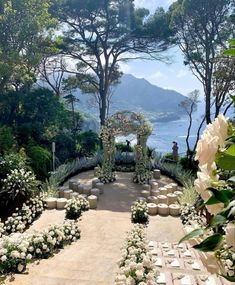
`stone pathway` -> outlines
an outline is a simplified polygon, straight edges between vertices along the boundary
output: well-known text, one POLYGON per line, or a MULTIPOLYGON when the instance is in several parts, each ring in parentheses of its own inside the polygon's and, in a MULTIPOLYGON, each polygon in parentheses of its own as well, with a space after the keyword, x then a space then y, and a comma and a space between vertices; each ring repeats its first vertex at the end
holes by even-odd
MULTIPOLYGON (((89 211, 84 213, 80 222, 81 234, 81 239, 57 253, 54 257, 34 263, 28 266, 28 272, 22 275, 15 275, 11 280, 7 280, 4 284, 21 285, 99 285, 113 285, 116 273, 118 269, 117 263, 120 258, 120 249, 123 244, 126 234, 132 227, 130 219, 130 208, 132 203, 139 195, 141 189, 140 185, 133 184, 131 181, 132 173, 118 173, 117 182, 112 184, 105 185, 105 190, 98 203, 98 209, 89 211)), ((182 226, 179 218, 154 216, 150 220, 149 226, 147 232, 148 239, 157 241, 168 242, 177 242, 184 235, 182 226)), ((64 211, 50 210, 44 212, 40 218, 30 227, 29 232, 46 229, 50 224, 63 223, 64 215, 64 211)), ((93 171, 89 171, 76 176, 84 183, 89 183, 93 177, 93 171)), ((163 176, 159 184, 164 184, 172 182, 170 179, 163 176)))

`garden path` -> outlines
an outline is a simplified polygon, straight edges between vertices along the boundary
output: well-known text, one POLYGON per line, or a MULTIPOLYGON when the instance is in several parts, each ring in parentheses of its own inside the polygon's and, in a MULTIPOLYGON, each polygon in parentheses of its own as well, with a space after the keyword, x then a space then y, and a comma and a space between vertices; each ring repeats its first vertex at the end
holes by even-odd
MULTIPOLYGON (((127 231, 131 229, 130 212, 131 203, 139 196, 141 186, 131 183, 131 173, 118 173, 117 181, 112 184, 105 185, 105 190, 98 203, 98 209, 85 212, 82 217, 80 222, 81 234, 81 239, 57 253, 54 257, 34 263, 28 266, 28 272, 22 275, 15 275, 11 280, 7 280, 5 284, 20 285, 114 285, 115 275, 118 269, 117 262, 121 256, 120 248, 123 244, 127 231)), ((154 216, 150 218, 149 226, 147 231, 148 239, 158 241, 177 242, 183 235, 183 229, 179 218, 154 216)), ((30 228, 27 232, 46 229, 49 225, 57 223, 63 223, 64 215, 64 211, 46 210, 42 215, 30 228)), ((93 177, 93 170, 79 174, 77 177, 84 183, 89 183, 93 177)), ((160 183, 164 184, 172 182, 169 178, 162 176, 160 183)))

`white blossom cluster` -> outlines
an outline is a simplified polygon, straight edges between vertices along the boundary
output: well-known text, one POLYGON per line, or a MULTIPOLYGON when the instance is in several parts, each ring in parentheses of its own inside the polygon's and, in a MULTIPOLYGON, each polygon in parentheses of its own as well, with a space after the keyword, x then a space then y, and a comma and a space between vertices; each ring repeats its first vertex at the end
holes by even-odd
POLYGON ((37 233, 30 235, 17 233, 9 236, 5 236, 0 239, 0 273, 15 272, 21 272, 25 269, 26 265, 31 259, 46 258, 52 254, 58 249, 62 247, 75 241, 80 238, 80 231, 76 222, 72 221, 65 221, 64 225, 56 226, 51 226, 48 230, 41 233, 37 233))
POLYGON ((79 196, 78 198, 73 198, 68 201, 65 207, 66 211, 66 218, 71 219, 78 219, 82 214, 82 212, 90 210, 89 209, 89 202, 83 197, 79 196))
POLYGON ((3 235, 8 235, 12 233, 18 232, 22 233, 43 211, 45 209, 45 205, 42 196, 38 196, 34 198, 31 198, 25 202, 20 210, 16 209, 16 212, 12 214, 13 215, 7 218, 7 219, 4 223, 0 223, 0 237, 3 235))
POLYGON ((185 204, 181 206, 181 213, 180 217, 182 221, 183 225, 192 225, 196 227, 199 226, 203 226, 203 222, 202 217, 198 214, 193 205, 185 204))
POLYGON ((7 192, 8 193, 10 198, 13 199, 19 194, 20 194, 27 197, 31 196, 36 189, 38 183, 34 174, 30 171, 28 171, 22 168, 23 169, 17 169, 11 170, 11 171, 3 181, 3 183, 2 190, 7 192))
POLYGON ((131 219, 133 223, 145 224, 148 223, 149 218, 148 213, 148 207, 146 202, 145 201, 141 201, 137 200, 138 201, 135 201, 131 207, 131 219))
MULTIPOLYGON (((219 181, 219 177, 216 174, 216 166, 215 162, 216 154, 219 149, 223 149, 225 146, 225 142, 228 136, 228 127, 229 125, 225 117, 221 113, 212 123, 207 126, 197 144, 196 153, 195 159, 199 161, 199 167, 200 171, 197 173, 197 178, 194 183, 196 191, 197 191, 205 202, 210 198, 210 192, 206 190, 209 187, 214 183, 219 181)), ((220 204, 215 205, 208 205, 206 206, 208 210, 211 214, 216 214, 222 209, 220 204)))
POLYGON ((234 276, 235 276, 235 252, 233 251, 225 244, 221 249, 216 252, 216 256, 219 260, 222 266, 222 269, 226 275, 231 277, 234 276))
POLYGON ((158 284, 155 281, 157 276, 157 272, 155 269, 151 254, 148 251, 147 243, 145 234, 143 226, 139 225, 135 225, 134 229, 129 233, 124 246, 122 250, 122 257, 119 263, 119 271, 116 277, 115 285, 154 285, 158 284))

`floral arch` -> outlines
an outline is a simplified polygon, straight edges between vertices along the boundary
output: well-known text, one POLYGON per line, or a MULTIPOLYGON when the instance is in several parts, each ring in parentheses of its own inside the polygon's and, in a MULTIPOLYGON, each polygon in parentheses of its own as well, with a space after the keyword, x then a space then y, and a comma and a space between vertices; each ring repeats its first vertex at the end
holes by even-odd
POLYGON ((143 115, 129 111, 122 111, 116 113, 110 117, 106 119, 106 124, 102 127, 100 136, 102 140, 103 146, 103 160, 102 167, 100 167, 98 172, 98 176, 103 183, 113 182, 115 179, 114 169, 115 161, 115 137, 122 135, 136 134, 137 138, 137 143, 135 147, 136 166, 133 181, 137 183, 146 183, 152 176, 152 172, 148 168, 147 146, 146 145, 147 140, 152 131, 152 129, 148 121, 147 122, 143 115))

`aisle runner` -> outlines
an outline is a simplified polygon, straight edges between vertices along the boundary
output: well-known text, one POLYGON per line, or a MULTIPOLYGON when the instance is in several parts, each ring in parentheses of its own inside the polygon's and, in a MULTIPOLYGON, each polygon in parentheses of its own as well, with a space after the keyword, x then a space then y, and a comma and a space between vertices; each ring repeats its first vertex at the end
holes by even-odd
POLYGON ((160 274, 157 280, 157 284, 174 285, 226 285, 231 283, 222 278, 218 277, 215 275, 211 275, 203 264, 197 251, 191 248, 187 244, 169 243, 164 243, 160 242, 150 241, 148 245, 151 253, 152 253, 155 265, 159 270, 160 274))

